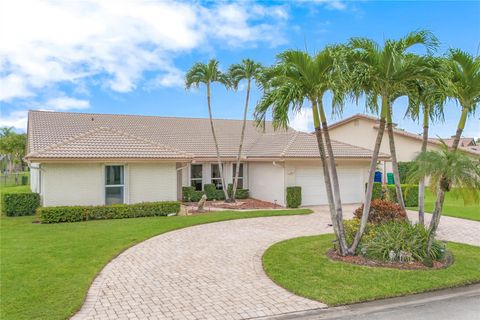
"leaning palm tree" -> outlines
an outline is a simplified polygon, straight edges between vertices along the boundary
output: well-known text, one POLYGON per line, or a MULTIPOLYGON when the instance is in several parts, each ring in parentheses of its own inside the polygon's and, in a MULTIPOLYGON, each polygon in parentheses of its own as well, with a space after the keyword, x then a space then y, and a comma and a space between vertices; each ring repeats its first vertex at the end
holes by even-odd
POLYGON ((459 144, 460 140, 468 115, 474 113, 480 101, 480 57, 478 56, 474 57, 467 53, 458 49, 454 49, 450 51, 449 60, 450 58, 451 81, 449 91, 449 96, 457 100, 462 107, 461 116, 457 128, 455 137, 452 146, 453 150, 457 149, 459 144))
POLYGON ((239 174, 240 168, 240 163, 245 133, 246 124, 246 120, 248 112, 249 101, 251 86, 252 81, 256 81, 260 78, 263 68, 261 64, 257 63, 250 59, 243 59, 241 64, 236 64, 232 65, 229 69, 229 76, 231 84, 236 90, 239 84, 242 80, 247 80, 247 86, 245 104, 243 117, 243 121, 238 152, 236 162, 236 167, 235 172, 232 192, 230 196, 230 201, 234 202, 238 185, 239 174))
POLYGON ((326 121, 321 100, 324 92, 328 89, 327 75, 331 72, 334 60, 330 58, 328 52, 322 52, 313 58, 307 53, 296 50, 288 50, 278 55, 278 63, 264 74, 268 80, 267 89, 256 108, 255 117, 261 124, 265 119, 267 112, 271 109, 274 128, 282 127, 287 128, 289 120, 289 111, 298 112, 302 109, 304 100, 310 101, 319 152, 322 165, 327 196, 332 223, 339 245, 340 254, 347 254, 347 247, 344 234, 340 194, 338 185, 333 188, 331 180, 338 182, 331 143, 328 136, 327 151, 326 153, 324 139, 321 128, 321 123, 326 121), (329 167, 329 162, 334 165, 329 167), (327 152, 329 157, 327 162, 327 152), (321 112, 318 107, 322 108, 321 112))
MULTIPOLYGON (((447 90, 446 81, 447 75, 445 67, 445 60, 433 57, 423 58, 430 68, 436 71, 436 78, 429 80, 415 80, 411 82, 408 95, 409 101, 407 111, 405 116, 410 118, 415 121, 422 119, 423 128, 421 152, 426 152, 429 138, 429 128, 430 122, 444 120, 443 106, 447 98, 446 94, 447 90)), ((418 219, 420 224, 424 225, 424 209, 425 187, 425 177, 419 180, 418 211, 418 219)))
POLYGON ((372 111, 378 111, 378 98, 381 102, 378 133, 374 146, 363 210, 360 227, 349 250, 349 254, 354 254, 365 229, 370 209, 373 186, 374 176, 381 144, 387 122, 388 126, 392 164, 396 186, 397 200, 404 207, 397 162, 395 146, 393 138, 392 105, 399 92, 406 92, 406 86, 410 81, 423 78, 425 74, 425 68, 418 66, 413 59, 407 59, 407 50, 415 45, 424 45, 429 51, 437 46, 437 40, 430 32, 421 30, 407 34, 404 38, 397 40, 387 40, 382 47, 370 39, 360 38, 352 38, 349 43, 351 50, 349 62, 355 65, 356 76, 352 77, 352 90, 357 96, 361 92, 365 93, 368 106, 372 111))
POLYGON ((437 195, 432 217, 429 227, 429 235, 427 249, 429 252, 439 224, 446 192, 452 191, 452 186, 455 186, 455 191, 461 194, 465 201, 478 201, 480 195, 478 191, 480 188, 480 159, 474 159, 458 150, 450 150, 445 143, 441 141, 443 145, 441 151, 427 151, 420 154, 416 159, 410 173, 411 182, 416 182, 428 176, 430 177, 432 191, 436 192, 437 195))
POLYGON ((206 85, 207 93, 207 103, 211 130, 216 150, 217 159, 223 191, 226 199, 228 199, 228 195, 223 172, 223 165, 221 160, 218 142, 215 131, 211 107, 211 83, 218 82, 228 87, 230 87, 228 77, 219 70, 218 65, 218 60, 212 59, 207 64, 199 63, 194 64, 185 76, 186 89, 190 89, 192 86, 198 88, 202 84, 206 85))

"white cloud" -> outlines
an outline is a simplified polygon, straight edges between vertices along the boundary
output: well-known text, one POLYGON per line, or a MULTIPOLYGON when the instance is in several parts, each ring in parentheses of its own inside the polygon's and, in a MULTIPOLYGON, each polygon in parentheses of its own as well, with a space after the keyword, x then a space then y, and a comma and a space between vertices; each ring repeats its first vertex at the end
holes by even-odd
POLYGON ((311 108, 302 108, 300 111, 290 115, 290 126, 294 128, 296 130, 306 132, 311 132, 314 130, 313 125, 313 116, 311 108))
POLYGON ((277 25, 287 18, 287 12, 283 6, 266 7, 259 5, 227 3, 208 5, 181 2, 109 0, 61 1, 13 1, 2 1, 0 29, 0 77, 1 85, 0 100, 7 101, 17 98, 36 96, 40 90, 66 83, 76 83, 97 77, 102 86, 118 92, 127 92, 135 89, 141 81, 145 71, 160 73, 158 85, 168 86, 181 85, 180 77, 182 72, 174 66, 174 57, 199 48, 203 48, 216 41, 225 46, 235 47, 265 42, 271 45, 281 44, 284 40, 277 25))
POLYGON ((64 111, 62 110, 79 109, 85 109, 90 107, 90 104, 88 100, 83 100, 74 98, 66 97, 57 97, 59 98, 54 98, 49 100, 43 104, 47 109, 55 110, 59 110, 64 111))
POLYGON ((336 0, 312 0, 316 3, 320 4, 324 4, 326 7, 326 8, 336 10, 343 10, 347 9, 347 6, 345 2, 344 1, 336 0))
POLYGON ((27 125, 27 119, 28 111, 12 111, 7 117, 3 114, 1 114, 0 119, 0 127, 13 127, 19 129, 26 129, 27 125))

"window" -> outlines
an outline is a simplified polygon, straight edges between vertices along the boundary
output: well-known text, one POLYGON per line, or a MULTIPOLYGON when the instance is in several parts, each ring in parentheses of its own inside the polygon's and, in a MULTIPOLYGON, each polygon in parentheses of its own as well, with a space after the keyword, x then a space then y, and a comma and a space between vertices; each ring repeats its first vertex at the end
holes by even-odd
MULTIPOLYGON (((211 183, 214 184, 215 184, 217 190, 222 190, 222 182, 220 174, 219 165, 217 164, 212 164, 211 167, 211 183)), ((222 167, 223 169, 223 166, 222 167)))
POLYGON ((195 187, 195 190, 200 191, 202 190, 202 165, 200 164, 192 164, 191 167, 191 186, 195 187))
MULTIPOLYGON (((241 163, 240 165, 239 172, 238 180, 237 189, 243 189, 244 183, 243 184, 244 178, 244 164, 241 163)), ((233 164, 232 177, 232 183, 234 182, 236 171, 236 164, 233 164)))
POLYGON ((124 204, 124 166, 114 165, 116 166, 105 166, 105 202, 107 205, 114 204, 124 204))

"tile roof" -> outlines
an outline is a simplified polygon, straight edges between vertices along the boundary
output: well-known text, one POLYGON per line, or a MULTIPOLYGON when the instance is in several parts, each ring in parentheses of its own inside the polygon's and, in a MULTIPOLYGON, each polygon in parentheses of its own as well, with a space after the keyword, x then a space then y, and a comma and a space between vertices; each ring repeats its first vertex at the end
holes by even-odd
MULTIPOLYGON (((216 153, 210 127, 209 119, 127 115, 72 113, 65 112, 29 111, 27 159, 111 159, 115 158, 134 159, 170 159, 215 158, 216 153)), ((296 131, 292 129, 275 131, 270 122, 266 122, 265 129, 256 128, 254 121, 247 121, 243 157, 248 158, 319 158, 315 135, 296 131)), ((242 120, 213 119, 222 158, 236 158, 240 136, 242 120)), ((335 155, 340 158, 367 158, 371 156, 372 151, 332 140, 335 155)), ((381 154, 381 157, 388 158, 387 154, 381 154)))

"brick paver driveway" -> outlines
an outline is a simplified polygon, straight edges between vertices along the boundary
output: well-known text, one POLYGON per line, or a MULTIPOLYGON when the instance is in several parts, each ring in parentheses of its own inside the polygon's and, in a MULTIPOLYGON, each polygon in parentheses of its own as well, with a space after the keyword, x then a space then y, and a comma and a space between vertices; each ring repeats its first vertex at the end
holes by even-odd
MULTIPOLYGON (((107 265, 96 278, 90 289, 86 300, 82 308, 72 319, 236 319, 253 318, 326 307, 324 304, 296 296, 274 284, 263 272, 261 258, 264 251, 271 245, 282 240, 300 236, 333 232, 329 225, 329 216, 325 207, 315 207, 316 214, 301 216, 291 216, 245 219, 201 225, 167 233, 154 237, 127 250, 107 265)), ((479 223, 459 219, 443 217, 440 228, 440 236, 445 239, 480 245, 479 223)), ((352 212, 353 206, 346 206, 346 212, 352 212)))

